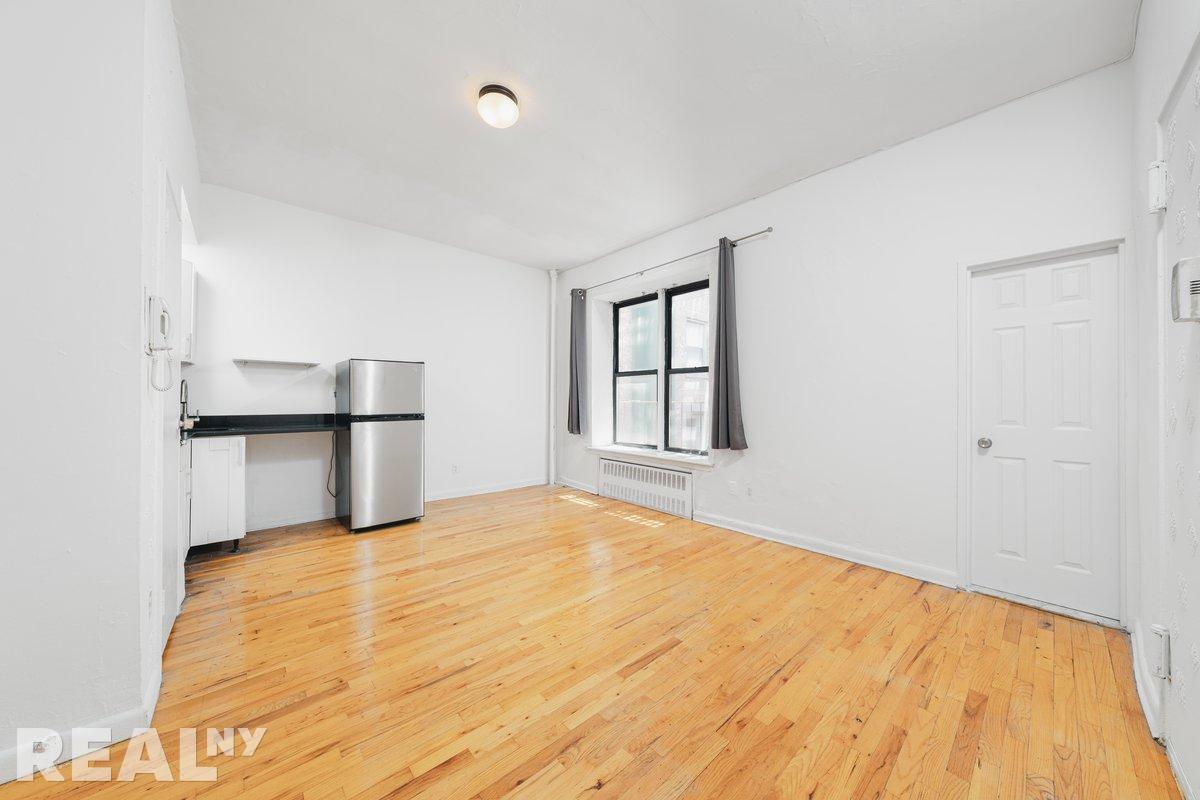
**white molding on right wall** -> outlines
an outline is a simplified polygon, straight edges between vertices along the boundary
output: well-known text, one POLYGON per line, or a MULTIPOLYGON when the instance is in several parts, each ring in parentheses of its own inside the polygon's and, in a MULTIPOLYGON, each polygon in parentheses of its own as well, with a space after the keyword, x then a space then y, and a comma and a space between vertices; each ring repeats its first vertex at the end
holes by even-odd
POLYGON ((1143 645, 1145 632, 1139 620, 1135 620, 1130 636, 1131 640, 1131 656, 1134 684, 1150 731, 1153 736, 1161 739, 1164 733, 1163 704, 1163 681, 1153 673, 1143 645))
POLYGON ((1169 739, 1166 745, 1167 757, 1181 794, 1184 800, 1200 800, 1200 794, 1196 790, 1189 782, 1187 776, 1178 766, 1180 762, 1172 742, 1169 739))
POLYGON ((876 552, 829 540, 700 511, 694 511, 693 520, 717 527, 796 547, 836 558, 956 589, 960 588, 955 570, 910 561, 893 555, 876 552))

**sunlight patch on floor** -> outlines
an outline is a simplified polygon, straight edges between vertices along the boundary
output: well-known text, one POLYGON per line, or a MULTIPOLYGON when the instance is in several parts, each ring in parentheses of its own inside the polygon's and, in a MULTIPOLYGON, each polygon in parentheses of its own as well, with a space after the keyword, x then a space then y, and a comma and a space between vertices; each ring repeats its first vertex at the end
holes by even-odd
POLYGON ((592 508, 599 508, 600 504, 594 501, 589 500, 577 494, 566 494, 564 495, 557 495, 558 499, 565 500, 580 505, 592 508))
POLYGON ((615 517, 624 521, 635 523, 646 527, 657 528, 663 527, 666 523, 662 521, 647 518, 632 512, 610 511, 603 512, 609 516, 615 517))
MULTIPOLYGON (((652 528, 662 528, 666 523, 660 520, 651 519, 630 511, 624 511, 606 510, 605 514, 621 520, 652 528)), ((590 508, 601 509, 601 504, 593 500, 588 499, 576 493, 556 495, 558 499, 570 502, 590 508)))

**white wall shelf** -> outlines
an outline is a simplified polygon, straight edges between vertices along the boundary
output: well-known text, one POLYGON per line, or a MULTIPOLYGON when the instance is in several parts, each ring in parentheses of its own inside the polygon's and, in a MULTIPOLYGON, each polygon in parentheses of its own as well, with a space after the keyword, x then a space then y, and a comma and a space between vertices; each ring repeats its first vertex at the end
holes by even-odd
POLYGON ((233 358, 234 363, 240 366, 268 366, 306 368, 311 368, 319 365, 319 362, 315 362, 275 359, 253 358, 239 358, 233 358))

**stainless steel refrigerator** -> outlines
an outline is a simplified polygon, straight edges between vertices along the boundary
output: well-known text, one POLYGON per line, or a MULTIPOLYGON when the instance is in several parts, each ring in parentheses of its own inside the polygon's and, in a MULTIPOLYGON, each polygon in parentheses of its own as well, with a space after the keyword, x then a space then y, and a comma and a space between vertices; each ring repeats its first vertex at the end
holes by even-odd
POLYGON ((337 472, 336 510, 339 519, 352 531, 423 517, 424 510, 424 363, 415 362, 351 359, 336 366, 336 407, 338 427, 335 436, 337 472))

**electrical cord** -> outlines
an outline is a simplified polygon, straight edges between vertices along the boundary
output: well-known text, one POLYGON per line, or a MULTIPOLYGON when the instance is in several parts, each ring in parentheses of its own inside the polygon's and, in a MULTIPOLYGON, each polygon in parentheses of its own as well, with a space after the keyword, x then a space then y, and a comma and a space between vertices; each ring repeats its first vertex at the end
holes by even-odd
POLYGON ((159 385, 155 377, 156 367, 159 362, 156 351, 152 351, 151 355, 150 378, 150 383, 153 388, 160 392, 167 392, 172 388, 173 380, 173 373, 170 354, 168 350, 164 356, 166 367, 166 381, 165 385, 159 385))
POLYGON ((336 432, 331 433, 331 454, 329 471, 327 475, 326 488, 327 493, 332 497, 336 499, 338 495, 337 489, 332 490, 328 487, 333 476, 334 466, 337 453, 336 432))

